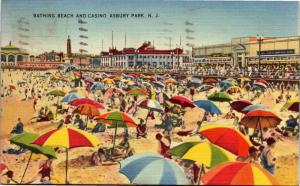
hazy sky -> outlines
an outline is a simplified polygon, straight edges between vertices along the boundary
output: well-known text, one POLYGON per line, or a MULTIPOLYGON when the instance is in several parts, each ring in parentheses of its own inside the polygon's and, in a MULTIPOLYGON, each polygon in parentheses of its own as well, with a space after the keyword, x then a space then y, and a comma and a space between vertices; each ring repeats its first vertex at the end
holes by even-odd
POLYGON ((1 25, 2 29, 1 42, 2 46, 7 44, 11 40, 16 46, 23 46, 19 43, 29 43, 29 45, 23 45, 29 52, 36 53, 53 50, 66 52, 66 39, 69 34, 72 40, 72 51, 78 53, 80 41, 88 43, 88 46, 80 48, 87 49, 89 53, 99 54, 102 47, 101 41, 104 41, 104 50, 111 46, 111 31, 114 31, 114 45, 119 49, 124 48, 124 34, 127 33, 127 47, 137 47, 144 41, 154 41, 157 48, 168 49, 171 37, 172 48, 180 44, 180 35, 182 39, 182 48, 189 49, 187 42, 197 46, 227 42, 233 37, 248 36, 254 36, 258 33, 267 36, 283 36, 298 35, 298 2, 235 2, 231 1, 225 2, 192 1, 158 0, 70 0, 2 0, 2 16, 1 25), (89 14, 93 13, 106 14, 107 18, 86 18, 82 20, 89 22, 84 27, 89 30, 83 34, 89 37, 88 39, 78 39, 81 33, 78 29, 80 25, 75 15, 80 13, 89 14), (109 18, 109 13, 144 13, 146 17, 150 13, 154 15, 158 14, 159 18, 109 18), (34 18, 33 13, 72 13, 75 17, 71 18, 34 18), (19 25, 18 20, 23 17, 26 18, 22 21, 29 22, 29 25, 19 25), (30 31, 23 31, 27 29, 30 31))

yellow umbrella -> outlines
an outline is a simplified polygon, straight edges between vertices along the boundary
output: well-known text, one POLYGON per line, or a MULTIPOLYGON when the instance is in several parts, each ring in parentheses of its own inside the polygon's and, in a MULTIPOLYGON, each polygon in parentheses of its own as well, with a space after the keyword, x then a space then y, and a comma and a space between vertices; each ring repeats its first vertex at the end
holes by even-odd
POLYGON ((281 111, 289 111, 287 110, 297 111, 297 107, 298 109, 299 110, 298 106, 299 108, 299 99, 297 98, 293 98, 295 99, 292 99, 285 103, 281 109, 281 111), (290 108, 294 106, 296 109, 290 108))
POLYGON ((237 78, 242 81, 246 81, 250 82, 252 80, 250 78, 244 77, 240 77, 242 78, 237 78))
POLYGON ((115 81, 113 79, 105 78, 103 81, 103 83, 108 84, 115 84, 115 81))

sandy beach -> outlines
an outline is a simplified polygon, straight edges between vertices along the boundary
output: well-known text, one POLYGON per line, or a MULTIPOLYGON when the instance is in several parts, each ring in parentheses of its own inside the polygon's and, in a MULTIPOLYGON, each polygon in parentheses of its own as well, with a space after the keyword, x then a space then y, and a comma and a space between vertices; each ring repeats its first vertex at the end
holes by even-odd
MULTIPOLYGON (((1 126, 0 134, 1 146, 1 152, 11 146, 8 140, 11 137, 10 132, 16 124, 19 117, 25 125, 24 131, 42 134, 56 128, 58 121, 64 116, 60 115, 53 121, 31 123, 30 119, 34 117, 38 114, 33 108, 33 99, 22 100, 24 96, 22 92, 18 92, 21 88, 17 87, 13 92, 11 96, 1 98, 1 109, 2 111, 0 120, 1 126)), ((109 162, 105 163, 101 166, 93 166, 89 164, 91 154, 97 150, 97 148, 83 147, 69 150, 69 180, 71 184, 130 184, 129 180, 123 174, 119 173, 119 165, 117 162, 113 163, 109 162)), ((284 137, 283 140, 276 143, 274 154, 277 159, 275 171, 275 177, 281 185, 298 185, 298 162, 299 158, 298 137, 284 137)), ((134 149, 135 153, 150 152, 158 152, 158 144, 155 138, 156 133, 163 131, 154 127, 155 124, 160 124, 161 120, 159 116, 155 114, 156 120, 148 121, 147 126, 148 134, 147 138, 136 139, 136 128, 129 128, 129 140, 131 145, 134 149)), ((275 99, 280 94, 278 90, 263 95, 258 99, 253 102, 257 104, 259 103, 271 108, 269 109, 283 119, 281 125, 283 126, 289 114, 297 115, 288 111, 280 111, 285 102, 275 104, 275 99)), ((4 154, 6 160, 5 164, 13 171, 15 180, 20 181, 30 153, 28 152, 18 155, 4 154)), ((57 153, 57 159, 54 160, 54 173, 57 183, 63 183, 65 172, 65 152, 57 153)), ((188 109, 184 116, 186 126, 185 130, 191 130, 195 127, 196 123, 203 115, 203 110, 198 108, 188 109)), ((37 173, 39 162, 46 157, 34 155, 24 178, 24 183, 30 180, 37 173)), ((100 140, 101 146, 106 146, 110 148, 114 129, 108 129, 103 133, 98 133, 94 135, 100 140)), ((12 77, 8 77, 7 69, 2 75, 5 87, 11 84, 17 84, 17 81, 22 80, 21 72, 11 71, 12 77)), ((207 122, 202 125, 219 124, 233 126, 233 119, 224 119, 222 116, 214 117, 211 122, 207 122)), ((51 110, 55 111, 54 103, 57 99, 49 100, 44 96, 41 101, 40 99, 37 104, 37 110, 44 106, 48 105, 51 110)), ((179 137, 174 134, 171 146, 187 141, 197 140, 199 138, 193 137, 179 137)), ((229 112, 231 106, 227 103, 215 103, 223 113, 229 112)), ((211 94, 214 90, 207 92, 200 92, 195 95, 194 100, 202 99, 206 99, 206 94, 211 94)), ((147 111, 146 109, 139 109, 137 116, 134 118, 145 118, 147 111)), ((63 87, 61 82, 57 88, 68 92, 70 87, 63 87)), ((243 97, 247 100, 247 94, 243 90, 243 97)), ((240 113, 236 113, 240 119, 244 116, 240 113)), ((180 128, 175 128, 173 133, 180 131, 180 128)), ((296 92, 291 92, 292 97, 296 97, 296 92)), ((104 113, 108 110, 101 110, 100 113, 104 113)), ((232 98, 237 98, 237 95, 233 95, 232 98)), ((37 77, 35 81, 40 81, 37 77)), ((120 135, 123 130, 119 130, 120 135)))

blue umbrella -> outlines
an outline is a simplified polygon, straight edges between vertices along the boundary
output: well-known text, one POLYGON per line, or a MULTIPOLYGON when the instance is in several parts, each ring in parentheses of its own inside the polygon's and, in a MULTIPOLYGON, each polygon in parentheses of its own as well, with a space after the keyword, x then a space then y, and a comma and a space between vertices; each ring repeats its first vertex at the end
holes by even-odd
POLYGON ((264 105, 260 104, 256 104, 254 105, 250 105, 244 108, 242 111, 248 113, 246 112, 250 112, 250 111, 259 109, 264 110, 268 109, 269 108, 264 105))
POLYGON ((143 154, 138 154, 130 157, 120 162, 120 173, 124 174, 129 179, 132 184, 137 184, 166 185, 188 185, 189 183, 182 168, 174 162, 157 154, 153 153, 141 153, 143 154))
POLYGON ((61 102, 70 102, 76 99, 83 98, 83 96, 81 96, 76 93, 71 93, 62 98, 61 102))
POLYGON ((222 114, 219 108, 212 102, 208 100, 196 100, 198 101, 194 101, 194 104, 198 106, 200 108, 204 109, 206 111, 212 113, 210 114, 214 114, 221 115, 222 114))
POLYGON ((97 82, 98 83, 94 83, 90 88, 90 90, 105 90, 106 88, 104 84, 97 82))

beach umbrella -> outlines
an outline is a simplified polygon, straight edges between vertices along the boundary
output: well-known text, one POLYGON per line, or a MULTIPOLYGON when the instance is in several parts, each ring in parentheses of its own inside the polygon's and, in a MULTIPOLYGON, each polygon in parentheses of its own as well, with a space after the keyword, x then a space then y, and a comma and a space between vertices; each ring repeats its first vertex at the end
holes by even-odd
POLYGON ((232 81, 226 80, 224 80, 220 82, 221 85, 226 87, 230 86, 234 86, 233 85, 232 81))
POLYGON ((130 157, 125 159, 120 162, 120 172, 128 178, 131 184, 146 185, 188 185, 189 183, 184 172, 181 167, 171 160, 154 153, 142 153, 130 157))
POLYGON ((62 98, 61 102, 70 102, 77 99, 82 98, 84 97, 80 95, 79 95, 76 93, 71 93, 62 98))
POLYGON ((0 163, 0 174, 2 174, 2 171, 6 169, 7 169, 7 165, 3 163, 0 163))
POLYGON ((150 110, 154 110, 160 112, 162 112, 164 109, 163 108, 158 101, 151 99, 146 99, 142 101, 139 104, 139 105, 141 108, 145 108, 150 110))
POLYGON ((193 86, 198 87, 202 84, 202 80, 201 80, 197 78, 193 78, 189 81, 188 82, 188 86, 193 86))
POLYGON ((95 80, 90 77, 86 77, 85 79, 84 77, 84 81, 87 83, 91 83, 91 85, 94 81, 95 80))
POLYGON ((115 128, 115 131, 113 141, 113 145, 112 152, 113 152, 115 144, 115 140, 117 132, 117 129, 121 127, 123 128, 132 127, 136 127, 137 125, 133 118, 124 112, 115 111, 113 112, 108 112, 101 115, 95 117, 94 119, 105 124, 111 125, 112 128, 115 128))
POLYGON ((94 136, 89 133, 82 130, 70 127, 60 127, 62 128, 55 129, 45 133, 40 136, 31 143, 34 144, 41 146, 62 147, 66 148, 66 173, 65 182, 67 185, 68 181, 68 149, 79 147, 94 147, 100 144, 99 140, 94 136))
POLYGON ((75 88, 69 91, 68 93, 78 93, 76 94, 80 95, 84 97, 87 97, 88 95, 86 89, 82 87, 79 87, 75 88))
POLYGON ((259 79, 254 82, 256 83, 262 83, 266 85, 269 83, 264 79, 259 79))
POLYGON ((205 141, 200 141, 202 142, 185 142, 173 147, 169 151, 170 154, 181 159, 187 160, 191 160, 199 164, 203 164, 208 167, 211 168, 221 163, 228 161, 234 161, 234 155, 229 152, 209 142, 205 141))
POLYGON ((250 78, 244 77, 240 77, 242 78, 237 78, 241 81, 250 82, 252 80, 250 78))
POLYGON ((267 89, 267 85, 263 83, 259 82, 255 82, 253 85, 255 86, 263 89, 267 89))
POLYGON ((201 108, 210 113, 213 114, 221 115, 222 114, 219 108, 212 102, 208 100, 196 100, 198 101, 194 101, 194 104, 200 108, 201 108))
POLYGON ((60 90, 55 90, 48 92, 47 95, 57 96, 57 97, 61 96, 65 96, 66 93, 64 91, 60 90))
POLYGON ((92 100, 88 98, 81 98, 74 100, 68 103, 73 106, 78 106, 84 104, 92 105, 96 107, 98 109, 105 109, 105 107, 100 103, 96 101, 92 100))
POLYGON ((115 84, 115 81, 113 79, 105 78, 106 79, 102 80, 105 84, 115 84))
POLYGON ((297 112, 299 112, 299 99, 297 98, 298 99, 293 99, 289 101, 284 104, 281 110, 287 110, 297 112))
POLYGON ((48 157, 49 158, 56 158, 55 150, 51 147, 45 146, 47 147, 42 147, 38 145, 34 144, 30 144, 38 137, 38 134, 30 133, 24 133, 22 134, 16 135, 9 139, 10 142, 19 146, 22 148, 26 149, 31 151, 30 156, 26 165, 23 175, 22 175, 20 183, 22 183, 24 177, 28 168, 33 153, 38 154, 42 154, 48 157))
POLYGON ((202 82, 205 83, 217 83, 218 81, 218 80, 211 78, 207 78, 209 79, 206 79, 202 82))
POLYGON ((171 78, 167 79, 163 82, 166 84, 176 84, 177 82, 175 79, 171 78))
POLYGON ((85 115, 89 117, 94 117, 100 115, 100 112, 99 112, 97 107, 93 105, 89 104, 79 104, 73 111, 73 113, 77 113, 81 115, 85 115))
POLYGON ((206 84, 204 84, 202 85, 198 88, 200 92, 207 91, 213 88, 214 88, 214 86, 206 84))
POLYGON ((192 102, 193 101, 183 96, 174 96, 169 99, 169 100, 171 103, 181 105, 183 107, 187 107, 194 108, 195 106, 196 105, 192 102))
POLYGON ((115 94, 123 94, 124 93, 121 89, 117 88, 108 88, 105 92, 106 95, 107 93, 110 94, 114 93, 115 94))
POLYGON ((138 88, 134 88, 126 92, 126 95, 132 95, 143 96, 147 96, 148 95, 147 91, 143 90, 145 89, 138 88))
POLYGON ((16 85, 10 84, 9 87, 11 90, 16 90, 17 89, 16 85))
POLYGON ((238 101, 234 101, 230 103, 231 108, 237 111, 238 112, 239 112, 246 113, 242 111, 244 108, 250 105, 252 105, 252 103, 250 101, 246 100, 236 100, 238 101))
POLYGON ((258 165, 244 162, 225 162, 213 168, 204 175, 201 180, 204 185, 279 185, 279 184, 275 178, 267 171, 258 165))
POLYGON ((241 93, 242 91, 240 87, 236 86, 232 86, 230 87, 226 90, 226 91, 231 94, 236 93, 241 93))
POLYGON ((90 90, 105 90, 106 88, 104 84, 97 82, 93 84, 90 88, 90 90))
POLYGON ((254 105, 250 105, 242 109, 243 114, 244 113, 247 113, 254 110, 260 109, 261 110, 265 110, 269 108, 262 104, 256 104, 254 105))
POLYGON ((223 92, 218 92, 208 97, 209 100, 219 102, 228 102, 232 100, 232 99, 227 93, 223 92))
POLYGON ((154 86, 155 85, 160 88, 164 88, 165 86, 165 84, 160 81, 156 81, 158 82, 154 82, 154 86))
POLYGON ((199 131, 200 134, 206 138, 212 143, 221 147, 234 154, 238 156, 245 157, 249 155, 248 150, 252 145, 250 141, 240 132, 239 131, 224 125, 205 125, 207 126, 202 126, 199 131))
MULTIPOLYGON (((252 128, 260 130, 262 135, 262 129, 265 128, 273 128, 280 124, 280 122, 283 120, 273 113, 269 111, 263 110, 255 110, 248 112, 241 120, 241 124, 249 128, 252 128)), ((263 142, 263 138, 261 134, 261 142, 263 142)))

